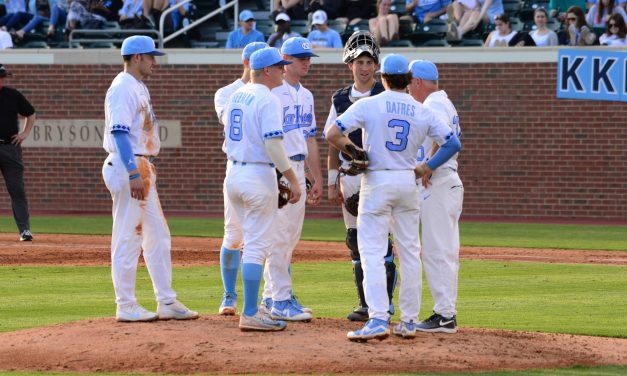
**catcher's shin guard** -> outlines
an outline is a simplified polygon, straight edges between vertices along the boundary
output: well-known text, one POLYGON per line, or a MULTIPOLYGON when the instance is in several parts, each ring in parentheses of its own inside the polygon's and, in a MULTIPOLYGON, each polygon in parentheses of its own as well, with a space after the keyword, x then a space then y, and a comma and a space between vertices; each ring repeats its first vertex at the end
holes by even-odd
POLYGON ((353 228, 348 228, 347 230, 345 242, 350 251, 351 258, 353 262, 360 261, 360 257, 357 240, 357 229, 353 228))

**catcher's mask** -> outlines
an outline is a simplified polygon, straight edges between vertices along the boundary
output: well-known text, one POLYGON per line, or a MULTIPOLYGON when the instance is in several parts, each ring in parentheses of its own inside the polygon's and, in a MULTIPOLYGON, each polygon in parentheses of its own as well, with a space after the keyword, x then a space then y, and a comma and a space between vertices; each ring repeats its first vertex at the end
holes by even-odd
POLYGON ((362 53, 368 53, 374 60, 377 65, 379 62, 379 58, 380 50, 375 38, 370 32, 361 30, 356 32, 351 35, 345 45, 343 55, 343 62, 346 64, 358 58, 362 53))

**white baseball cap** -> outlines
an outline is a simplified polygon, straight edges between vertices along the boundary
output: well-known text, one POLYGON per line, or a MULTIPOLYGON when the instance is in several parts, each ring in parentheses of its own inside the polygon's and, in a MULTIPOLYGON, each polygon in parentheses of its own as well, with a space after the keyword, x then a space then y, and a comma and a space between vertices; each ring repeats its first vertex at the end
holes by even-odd
POLYGON ((326 12, 323 10, 318 10, 313 13, 312 18, 312 23, 313 25, 320 24, 325 24, 328 18, 326 12))
POLYGON ((283 21, 290 22, 291 22, 290 16, 283 12, 280 13, 279 12, 275 18, 275 22, 283 21))

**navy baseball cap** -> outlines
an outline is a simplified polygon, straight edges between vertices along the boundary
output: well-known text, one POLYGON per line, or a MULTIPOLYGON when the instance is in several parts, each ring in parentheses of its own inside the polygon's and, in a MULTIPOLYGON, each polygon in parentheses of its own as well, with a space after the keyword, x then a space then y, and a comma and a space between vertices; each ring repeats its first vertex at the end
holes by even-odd
POLYGON ((153 39, 147 36, 136 35, 126 38, 123 42, 121 48, 121 55, 124 56, 138 54, 146 54, 154 56, 162 56, 166 54, 156 50, 155 44, 153 39))
POLYGON ((9 72, 8 72, 5 67, 1 64, 0 65, 0 78, 3 77, 10 76, 13 74, 9 72))
POLYGON ((290 61, 283 60, 281 55, 278 49, 273 47, 269 47, 255 51, 250 58, 250 66, 252 70, 259 70, 270 66, 279 65, 288 65, 293 63, 290 61))
POLYGON ((244 47, 242 54, 242 59, 245 60, 250 60, 251 55, 256 51, 264 48, 268 47, 268 44, 264 42, 251 42, 244 47))
POLYGON ((433 81, 437 81, 439 76, 437 68, 435 64, 430 61, 426 60, 415 60, 410 63, 410 70, 411 68, 413 78, 418 78, 433 81))
POLYGON ((409 72, 409 67, 407 59, 403 55, 397 54, 389 54, 382 59, 380 73, 387 74, 405 74, 409 72))
POLYGON ((281 48, 281 54, 299 58, 312 57, 316 57, 319 55, 313 54, 312 49, 311 42, 307 39, 303 37, 293 37, 286 40, 283 44, 281 48))
POLYGON ((241 11, 239 15, 239 21, 247 21, 251 19, 255 19, 254 15, 251 10, 245 9, 241 11))

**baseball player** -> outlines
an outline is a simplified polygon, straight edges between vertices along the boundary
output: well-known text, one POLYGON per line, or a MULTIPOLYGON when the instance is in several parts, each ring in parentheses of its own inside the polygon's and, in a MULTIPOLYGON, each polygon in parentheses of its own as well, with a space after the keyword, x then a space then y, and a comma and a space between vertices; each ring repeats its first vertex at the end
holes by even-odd
POLYGON ((105 102, 105 131, 103 147, 110 154, 104 161, 102 172, 105 183, 113 198, 112 261, 112 274, 117 304, 116 317, 118 321, 152 321, 158 319, 198 319, 198 313, 190 310, 176 299, 176 294, 171 286, 172 280, 170 249, 171 242, 169 229, 162 211, 156 187, 156 171, 152 162, 160 150, 158 126, 153 110, 148 89, 143 81, 151 76, 157 64, 155 57, 165 54, 156 50, 154 41, 146 36, 130 36, 123 41, 121 52, 124 62, 124 71, 118 74, 107 91, 105 102), (138 304, 135 296, 136 270, 141 250, 150 274, 158 304, 156 313, 150 312, 138 304))
POLYGON ((271 249, 275 218, 278 208, 278 189, 275 167, 289 180, 291 193, 290 203, 300 202, 301 190, 299 180, 291 166, 283 145, 283 134, 280 103, 270 90, 282 84, 283 66, 292 63, 282 59, 279 50, 275 48, 265 48, 254 52, 250 57, 251 77, 252 83, 242 87, 233 94, 222 116, 224 126, 225 144, 224 148, 228 159, 228 164, 225 185, 229 201, 241 222, 245 247, 242 258, 242 275, 244 294, 243 312, 240 316, 239 328, 243 331, 251 330, 270 331, 283 330, 286 326, 285 322, 268 318, 258 312, 257 299, 265 261, 271 249))
POLYGON ((420 243, 417 226, 419 222, 419 194, 415 179, 438 167, 460 149, 461 145, 455 135, 446 124, 404 91, 411 81, 407 59, 399 54, 390 54, 382 60, 382 82, 387 90, 376 96, 358 101, 339 117, 326 134, 327 140, 342 151, 348 152, 347 145, 355 146, 346 135, 356 128, 363 128, 363 145, 369 159, 368 169, 362 178, 358 217, 358 241, 364 273, 364 290, 369 309, 369 320, 362 329, 349 332, 347 336, 350 341, 366 341, 373 338, 383 339, 389 336, 389 299, 386 289, 385 255, 388 249, 388 234, 389 224, 391 219, 401 265, 401 283, 399 297, 399 306, 401 313, 401 322, 394 330, 406 337, 416 336, 413 322, 417 322, 420 306, 419 293, 421 282, 420 243), (416 167, 416 154, 427 135, 441 146, 437 154, 425 164, 416 167))
MULTIPOLYGON (((457 286, 459 266, 459 250, 460 246, 458 222, 462 211, 464 188, 457 171, 457 153, 429 175, 423 176, 420 187, 421 199, 421 214, 423 247, 422 260, 429 287, 435 303, 432 316, 416 325, 418 331, 456 333, 456 314, 457 286)), ((459 138, 461 133, 458 113, 445 91, 438 88, 438 69, 431 61, 416 60, 411 62, 410 67, 413 77, 409 90, 410 95, 432 111, 445 122, 459 138)), ((419 163, 429 159, 439 147, 428 136, 419 151, 417 158, 419 163)))
MULTIPOLYGON (((311 57, 317 56, 312 51, 311 43, 304 37, 294 37, 286 40, 280 49, 284 59, 293 63, 285 67, 284 80, 282 85, 273 89, 272 93, 280 100, 283 129, 283 142, 292 168, 296 174, 302 191, 306 191, 305 166, 306 160, 314 179, 309 202, 315 205, 319 202, 322 191, 322 179, 317 142, 315 138, 317 131, 314 108, 313 94, 299 82, 309 71, 311 57)), ((292 291, 292 284, 289 268, 293 251, 300 238, 305 214, 305 194, 295 205, 287 205, 279 209, 274 226, 283 230, 273 232, 274 237, 272 251, 267 261, 264 273, 265 285, 260 308, 264 313, 269 313, 272 318, 289 321, 309 321, 312 317, 311 309, 301 306, 292 291)))
MULTIPOLYGON (((220 255, 220 267, 224 290, 222 301, 219 310, 219 314, 224 315, 236 315, 237 303, 236 285, 238 272, 240 261, 240 253, 243 238, 240 220, 230 204, 226 191, 226 187, 223 188, 225 221, 224 228, 224 235, 220 255)), ((253 52, 268 46, 265 42, 253 42, 246 45, 242 52, 243 72, 241 77, 230 84, 218 90, 215 94, 214 99, 215 109, 219 120, 232 94, 237 90, 250 81, 250 57, 253 52)), ((223 151, 226 151, 223 144, 223 151)))
MULTIPOLYGON (((337 90, 332 97, 332 104, 325 127, 325 133, 334 123, 337 117, 347 110, 350 106, 358 100, 379 94, 384 91, 384 86, 373 78, 379 59, 379 48, 375 38, 369 32, 360 31, 353 34, 346 43, 343 55, 343 61, 347 64, 353 75, 354 83, 350 86, 337 90)), ((333 145, 329 145, 328 164, 328 185, 330 202, 336 205, 341 205, 347 199, 359 193, 361 177, 344 175, 338 179, 339 167, 347 167, 349 156, 338 151, 333 145), (337 185, 339 179, 339 190, 337 185)), ((346 244, 350 251, 353 265, 353 272, 360 305, 346 317, 352 321, 368 321, 368 308, 365 298, 363 287, 363 273, 357 238, 357 217, 350 213, 344 205, 342 209, 344 222, 347 230, 346 244)), ((390 239, 385 260, 390 313, 394 314, 393 295, 396 282, 396 266, 394 262, 393 246, 390 239)), ((349 136, 352 142, 361 148, 362 144, 362 134, 361 129, 356 129, 349 136)))

